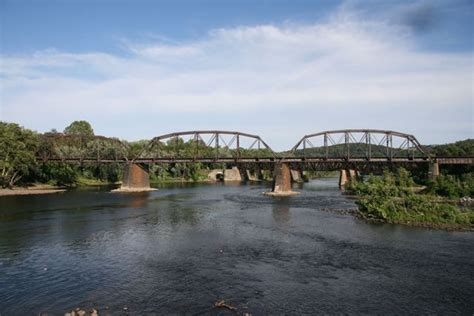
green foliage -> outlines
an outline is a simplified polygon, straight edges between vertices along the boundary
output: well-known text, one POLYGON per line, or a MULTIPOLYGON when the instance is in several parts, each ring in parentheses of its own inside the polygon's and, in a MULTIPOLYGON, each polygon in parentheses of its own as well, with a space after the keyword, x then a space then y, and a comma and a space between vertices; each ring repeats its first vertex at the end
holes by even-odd
MULTIPOLYGON (((352 181, 346 188, 360 196, 360 198, 357 202, 361 214, 366 218, 382 220, 387 222, 398 223, 414 223, 459 224, 474 224, 474 212, 470 211, 463 211, 455 206, 441 201, 433 196, 415 193, 412 187, 414 183, 410 176, 409 172, 401 168, 396 174, 386 171, 382 177, 370 176, 368 180, 364 182, 360 181, 352 181)), ((472 175, 469 179, 472 181, 472 175)))
POLYGON ((433 145, 428 147, 430 153, 439 156, 474 156, 474 139, 465 139, 467 140, 459 141, 454 143, 442 145, 433 145))
POLYGON ((36 167, 36 163, 35 154, 39 145, 39 141, 37 135, 30 130, 24 129, 17 124, 0 122, 0 185, 3 187, 10 187, 32 172, 36 167))
POLYGON ((470 174, 465 174, 458 177, 451 175, 441 175, 437 177, 435 181, 430 181, 428 184, 428 190, 430 193, 445 197, 452 198, 458 198, 467 196, 474 197, 474 173, 468 173, 470 174))
POLYGON ((83 121, 75 121, 65 128, 64 133, 68 135, 94 136, 94 132, 91 125, 86 121, 81 120, 83 121))
POLYGON ((146 146, 149 142, 148 140, 140 140, 138 141, 132 142, 128 142, 129 149, 128 153, 128 157, 133 158, 137 156, 146 146))
POLYGON ((58 185, 71 185, 75 183, 78 176, 77 168, 70 164, 66 164, 58 162, 48 162, 41 165, 39 177, 42 182, 46 182, 51 183, 58 185))

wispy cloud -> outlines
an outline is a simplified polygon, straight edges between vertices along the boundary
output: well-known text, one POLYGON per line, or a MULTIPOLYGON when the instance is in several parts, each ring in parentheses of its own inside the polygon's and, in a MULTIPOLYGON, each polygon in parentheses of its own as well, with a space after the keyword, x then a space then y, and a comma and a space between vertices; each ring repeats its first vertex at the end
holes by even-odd
POLYGON ((246 26, 212 30, 206 38, 186 43, 141 43, 125 42, 127 55, 117 56, 101 53, 77 54, 53 50, 41 51, 29 56, 2 56, 1 85, 1 119, 20 122, 28 127, 44 130, 54 127, 60 128, 74 119, 89 119, 100 133, 131 139, 149 137, 175 130, 201 128, 222 128, 256 132, 279 148, 289 147, 303 134, 325 129, 352 127, 370 127, 402 130, 416 134, 425 142, 441 142, 473 135, 473 53, 445 53, 424 51, 417 47, 409 30, 383 21, 368 20, 343 7, 326 21, 307 25, 290 24, 246 26))

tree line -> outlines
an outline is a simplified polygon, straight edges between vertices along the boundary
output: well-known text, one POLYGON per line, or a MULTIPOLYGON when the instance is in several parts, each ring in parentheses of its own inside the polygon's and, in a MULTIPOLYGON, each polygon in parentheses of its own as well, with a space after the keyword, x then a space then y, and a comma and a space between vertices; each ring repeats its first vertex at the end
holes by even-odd
MULTIPOLYGON (((59 185, 114 183, 122 179, 123 164, 118 163, 64 163, 60 161, 41 161, 42 155, 46 158, 54 154, 59 157, 75 156, 80 157, 88 157, 101 156, 112 160, 122 156, 134 157, 145 149, 144 155, 154 156, 159 151, 160 155, 169 157, 179 155, 186 157, 193 157, 197 145, 201 156, 211 157, 215 155, 216 149, 200 140, 185 140, 181 138, 170 138, 166 142, 147 149, 148 139, 134 142, 120 141, 116 139, 102 139, 95 137, 94 131, 90 123, 86 121, 74 121, 61 132, 55 130, 42 134, 24 128, 14 123, 0 122, 0 186, 5 187, 35 183, 47 183, 59 185)), ((164 165, 150 165, 150 181, 185 180, 198 181, 206 178, 210 168, 226 167, 196 163, 190 164, 177 163, 164 165)), ((427 146, 430 154, 441 156, 474 156, 474 139, 469 139, 451 144, 427 146)), ((460 182, 465 182, 466 174, 474 173, 473 166, 453 166, 443 167, 442 171, 455 175, 441 177, 438 191, 451 190, 444 188, 449 184, 454 187, 460 182)), ((220 157, 231 157, 236 154, 235 150, 225 147, 218 147, 220 157)), ((256 155, 258 149, 239 149, 242 157, 256 155)), ((261 157, 266 156, 271 156, 271 152, 266 149, 259 149, 258 153, 261 157)))
MULTIPOLYGON (((86 162, 62 162, 60 158, 71 157, 96 157, 113 161, 122 159, 126 157, 130 159, 142 152, 142 155, 150 157, 193 157, 198 146, 200 157, 215 157, 216 149, 200 140, 185 140, 177 137, 169 139, 165 142, 147 149, 148 140, 129 142, 112 138, 102 138, 95 135, 91 124, 86 121, 74 121, 61 132, 54 129, 49 132, 42 134, 26 129, 14 123, 0 122, 0 186, 5 187, 35 183, 45 183, 64 186, 79 184, 101 184, 114 183, 120 180, 123 174, 123 163, 117 162, 102 163, 86 162)), ((224 168, 224 165, 214 165, 199 163, 186 164, 181 162, 169 164, 149 165, 151 182, 179 180, 184 181, 197 181, 206 179, 210 168, 224 168)), ((271 155, 268 149, 240 149, 240 155, 244 157, 258 154, 263 157, 271 155)), ((219 157, 232 157, 236 154, 235 149, 231 149, 225 146, 218 146, 219 157)))

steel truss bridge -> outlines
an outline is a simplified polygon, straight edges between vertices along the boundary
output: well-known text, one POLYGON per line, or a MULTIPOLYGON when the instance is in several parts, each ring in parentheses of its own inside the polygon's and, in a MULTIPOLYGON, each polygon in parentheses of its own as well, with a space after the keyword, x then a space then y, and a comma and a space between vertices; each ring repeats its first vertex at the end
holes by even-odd
POLYGON ((130 145, 115 138, 96 136, 67 135, 56 133, 43 134, 42 144, 37 154, 37 160, 44 162, 51 161, 85 163, 117 163, 152 164, 193 163, 255 165, 271 166, 277 163, 287 163, 294 169, 310 168, 320 170, 335 170, 349 167, 368 170, 390 165, 412 167, 422 164, 432 163, 445 164, 474 164, 474 157, 432 157, 413 135, 387 130, 363 129, 348 129, 327 131, 306 135, 299 140, 292 149, 277 154, 260 136, 235 131, 207 130, 178 132, 162 135, 154 138, 138 150, 130 147, 130 145))

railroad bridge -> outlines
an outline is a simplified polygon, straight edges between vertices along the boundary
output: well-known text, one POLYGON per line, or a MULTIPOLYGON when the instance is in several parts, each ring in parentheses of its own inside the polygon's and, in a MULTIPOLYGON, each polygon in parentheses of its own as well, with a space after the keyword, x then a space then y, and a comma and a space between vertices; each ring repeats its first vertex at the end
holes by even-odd
POLYGON ((403 166, 408 169, 423 168, 428 169, 428 176, 433 178, 439 175, 439 166, 445 164, 474 164, 474 157, 432 157, 423 147, 413 135, 387 130, 363 129, 347 129, 326 131, 305 135, 288 151, 277 153, 259 136, 235 131, 209 130, 176 132, 155 137, 144 146, 136 150, 118 139, 99 136, 66 135, 56 133, 43 135, 43 144, 37 154, 37 159, 44 162, 51 161, 90 163, 124 163, 124 175, 122 187, 125 190, 144 190, 150 187, 149 180, 148 166, 152 164, 174 164, 179 163, 190 164, 199 163, 213 165, 221 165, 237 174, 234 179, 238 179, 242 171, 247 178, 258 178, 262 170, 273 170, 273 188, 269 195, 291 195, 296 193, 291 190, 291 180, 299 178, 303 170, 340 170, 340 186, 361 172, 376 172, 383 169, 403 166))

